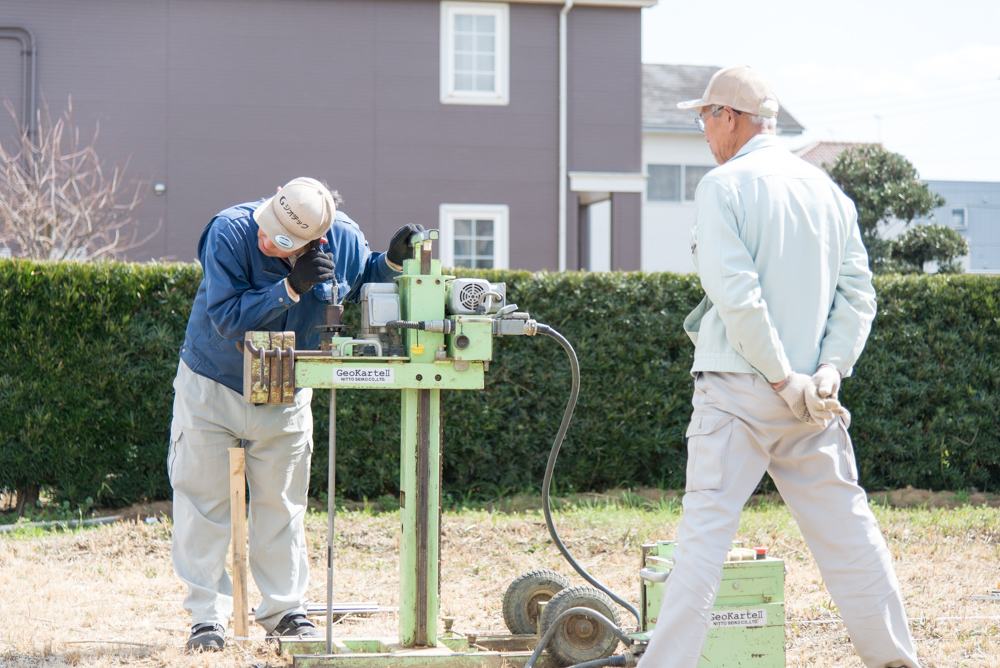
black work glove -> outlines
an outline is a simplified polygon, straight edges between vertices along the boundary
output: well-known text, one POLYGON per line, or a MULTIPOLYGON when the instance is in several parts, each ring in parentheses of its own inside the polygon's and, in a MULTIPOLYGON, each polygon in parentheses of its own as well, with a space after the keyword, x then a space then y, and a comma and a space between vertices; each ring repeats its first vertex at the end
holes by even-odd
POLYGON ((414 224, 410 223, 400 228, 393 236, 386 254, 386 259, 394 265, 402 265, 403 261, 411 256, 411 250, 410 240, 413 235, 424 232, 424 227, 419 224, 414 224))
POLYGON ((297 259, 293 268, 287 278, 288 286, 297 294, 301 296, 317 284, 333 280, 335 266, 332 255, 322 252, 315 248, 311 249, 297 259))

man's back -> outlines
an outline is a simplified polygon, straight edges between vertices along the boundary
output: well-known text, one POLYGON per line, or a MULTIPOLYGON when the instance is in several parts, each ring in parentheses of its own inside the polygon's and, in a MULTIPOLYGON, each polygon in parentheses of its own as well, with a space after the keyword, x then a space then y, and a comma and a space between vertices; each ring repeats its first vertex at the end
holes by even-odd
POLYGON ((740 367, 737 357, 744 358, 755 370, 767 365, 767 358, 785 354, 792 369, 802 372, 815 370, 841 277, 871 284, 866 255, 861 241, 854 206, 825 173, 791 154, 774 135, 758 135, 732 159, 707 174, 697 189, 698 223, 695 232, 695 261, 706 292, 716 306, 701 319, 694 371, 751 371, 740 367), (762 330, 760 319, 765 310, 778 339, 762 330))

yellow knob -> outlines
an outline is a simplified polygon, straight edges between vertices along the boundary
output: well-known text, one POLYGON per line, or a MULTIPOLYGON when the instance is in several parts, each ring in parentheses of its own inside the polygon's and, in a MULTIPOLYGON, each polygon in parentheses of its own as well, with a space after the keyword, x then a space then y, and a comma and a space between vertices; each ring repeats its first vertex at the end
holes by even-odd
POLYGON ((411 344, 411 353, 414 355, 419 355, 424 353, 425 348, 424 344, 411 344))

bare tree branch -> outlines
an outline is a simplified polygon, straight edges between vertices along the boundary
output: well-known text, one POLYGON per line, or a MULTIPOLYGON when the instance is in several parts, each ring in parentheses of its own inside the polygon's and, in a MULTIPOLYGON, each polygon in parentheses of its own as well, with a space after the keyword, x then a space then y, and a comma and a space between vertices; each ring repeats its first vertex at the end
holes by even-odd
POLYGON ((128 159, 108 168, 97 147, 101 124, 96 123, 94 133, 87 139, 74 122, 71 96, 65 111, 54 120, 45 101, 37 113, 37 136, 32 139, 10 100, 5 99, 3 104, 15 123, 17 131, 13 139, 0 144, 0 249, 6 248, 13 256, 39 259, 88 261, 99 258, 116 257, 141 246, 158 233, 160 224, 146 237, 140 238, 136 215, 144 200, 145 182, 127 179, 128 159))

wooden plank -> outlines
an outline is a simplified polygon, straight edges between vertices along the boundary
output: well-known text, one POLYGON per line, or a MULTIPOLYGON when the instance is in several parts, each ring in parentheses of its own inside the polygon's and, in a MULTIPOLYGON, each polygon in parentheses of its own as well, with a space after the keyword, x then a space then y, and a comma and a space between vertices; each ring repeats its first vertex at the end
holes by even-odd
POLYGON ((234 616, 234 635, 238 644, 243 645, 247 644, 249 625, 248 614, 247 549, 247 531, 245 485, 245 451, 241 448, 229 448, 230 462, 230 491, 233 561, 232 569, 234 616))

